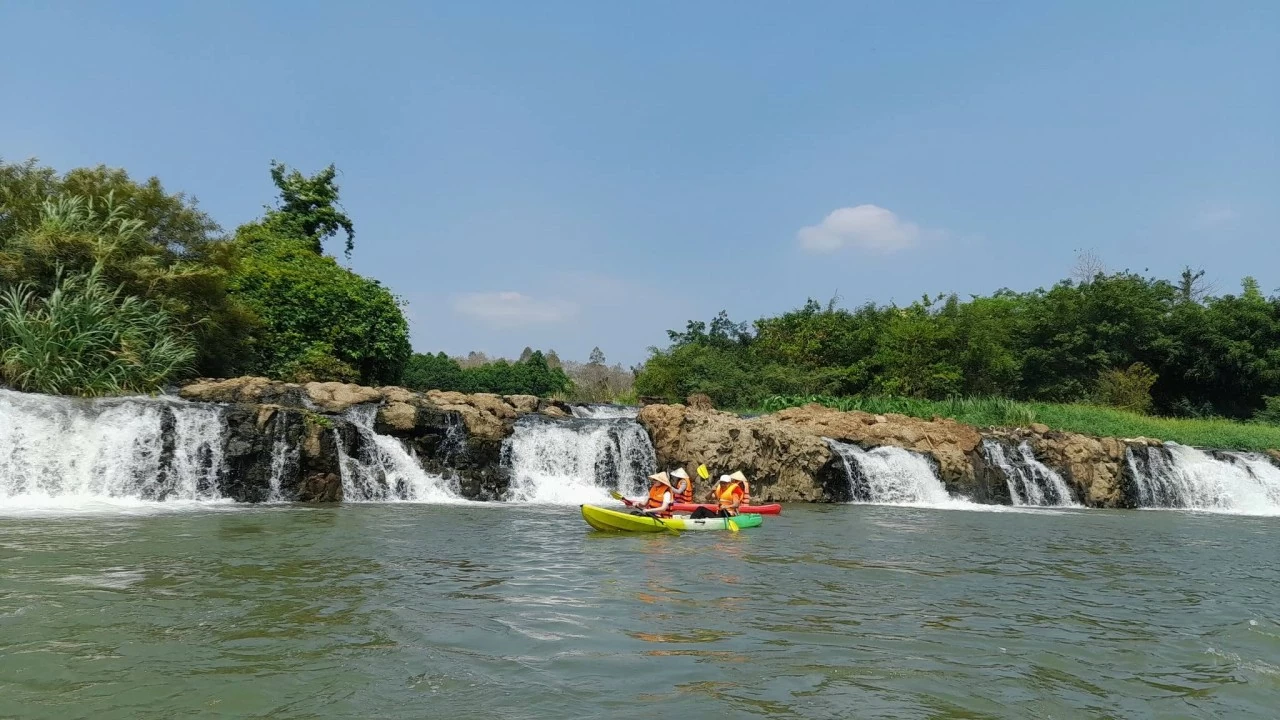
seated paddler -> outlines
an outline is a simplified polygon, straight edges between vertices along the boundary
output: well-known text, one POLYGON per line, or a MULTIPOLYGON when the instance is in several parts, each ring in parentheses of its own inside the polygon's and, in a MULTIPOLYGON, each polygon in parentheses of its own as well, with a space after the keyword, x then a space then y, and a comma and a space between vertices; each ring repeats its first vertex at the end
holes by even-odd
POLYGON ((721 475, 719 479, 708 495, 707 500, 717 506, 716 511, 709 510, 704 507, 699 507, 690 516, 691 520, 712 517, 731 517, 737 515, 745 494, 743 482, 730 475, 721 475))
POLYGON ((647 497, 628 499, 633 509, 631 514, 643 514, 661 517, 671 517, 671 506, 674 501, 673 487, 667 472, 660 472, 649 476, 651 483, 647 497))

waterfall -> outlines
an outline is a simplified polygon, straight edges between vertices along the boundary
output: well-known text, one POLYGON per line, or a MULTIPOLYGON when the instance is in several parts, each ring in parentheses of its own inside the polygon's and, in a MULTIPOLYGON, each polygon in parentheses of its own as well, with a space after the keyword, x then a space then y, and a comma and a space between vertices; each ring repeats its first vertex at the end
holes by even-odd
POLYGON ((283 418, 279 418, 273 430, 269 486, 266 502, 281 502, 285 500, 281 487, 283 478, 296 470, 300 461, 300 447, 296 444, 289 441, 288 433, 289 423, 283 418))
POLYGON ((945 506, 969 503, 952 498, 936 475, 932 466, 922 455, 895 446, 883 446, 868 450, 855 445, 827 439, 829 446, 841 459, 850 482, 851 494, 855 501, 877 504, 899 504, 945 506))
POLYGON ((583 419, 634 419, 638 416, 639 408, 628 406, 604 404, 592 404, 588 405, 570 405, 572 417, 583 419))
POLYGON ((349 502, 370 501, 407 501, 437 503, 459 502, 463 501, 456 488, 441 476, 427 473, 422 467, 415 455, 396 438, 376 433, 373 429, 378 410, 377 405, 361 405, 349 409, 345 414, 358 436, 354 455, 348 454, 339 431, 334 430, 341 474, 344 500, 349 502))
POLYGON ((555 421, 529 416, 518 421, 511 436, 503 444, 503 463, 510 468, 512 477, 507 499, 514 502, 569 504, 608 502, 608 490, 617 490, 625 494, 638 494, 647 484, 646 478, 656 470, 656 455, 647 433, 636 421, 627 419, 582 419, 555 421))
POLYGON ((1125 453, 1133 488, 1132 499, 1137 506, 1148 508, 1175 508, 1227 512, 1255 515, 1280 515, 1280 471, 1262 456, 1249 453, 1219 452, 1220 459, 1198 449, 1173 443, 1167 443, 1162 447, 1129 448, 1125 453))
POLYGON ((1073 494, 1061 475, 1037 460, 1027 440, 1020 442, 1011 458, 1003 443, 992 439, 983 439, 984 456, 992 467, 998 468, 1005 478, 1014 505, 1027 506, 1080 506, 1073 499, 1073 494))
POLYGON ((108 501, 205 501, 221 499, 220 485, 224 471, 225 428, 222 419, 223 407, 162 398, 132 398, 85 400, 0 390, 0 508, 45 505, 72 506, 108 501))

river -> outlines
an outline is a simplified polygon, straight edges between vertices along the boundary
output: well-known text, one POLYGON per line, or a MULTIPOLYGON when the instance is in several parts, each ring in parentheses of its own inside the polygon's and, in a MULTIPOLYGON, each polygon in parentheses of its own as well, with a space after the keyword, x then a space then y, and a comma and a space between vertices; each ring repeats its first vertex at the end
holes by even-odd
POLYGON ((328 507, 129 503, 92 510, 7 507, 0 520, 0 718, 554 718, 702 716, 720 718, 874 718, 1273 717, 1280 692, 1280 518, 1161 511, 957 510, 862 505, 789 507, 761 527, 732 534, 621 536, 590 532, 573 506, 352 504, 328 507))

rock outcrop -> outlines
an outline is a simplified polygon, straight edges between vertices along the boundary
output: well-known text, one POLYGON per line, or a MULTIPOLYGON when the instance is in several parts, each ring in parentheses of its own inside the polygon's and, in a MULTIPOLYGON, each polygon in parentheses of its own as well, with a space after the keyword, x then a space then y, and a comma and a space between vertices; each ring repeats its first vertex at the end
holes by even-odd
MULTIPOLYGON (((713 478, 741 469, 750 475, 753 501, 832 502, 850 500, 843 469, 824 440, 816 434, 780 422, 773 416, 746 419, 724 412, 691 409, 681 405, 649 405, 641 409, 638 419, 650 434, 660 468, 684 467, 691 473, 700 464, 706 464, 713 478)), ((695 491, 698 495, 706 494, 707 484, 698 482, 695 491)))
POLYGON ((342 500, 341 457, 357 457, 364 439, 354 425, 353 408, 374 407, 372 431, 398 438, 415 453, 425 471, 455 478, 464 497, 493 501, 505 493, 509 480, 500 461, 502 443, 520 415, 538 413, 551 417, 567 417, 570 413, 565 404, 526 395, 505 396, 434 391, 418 393, 399 387, 374 388, 336 382, 293 384, 253 376, 228 379, 201 379, 179 389, 185 400, 229 404, 226 420, 229 430, 226 452, 229 471, 224 496, 247 501, 266 501, 274 447, 278 440, 299 449, 295 466, 285 469, 279 492, 284 499, 320 502, 342 500))
POLYGON ((1013 448, 1026 441, 1037 460, 1060 474, 1073 492, 1073 500, 1091 507, 1132 507, 1130 450, 1160 445, 1160 441, 1143 438, 1125 439, 1092 437, 1075 433, 1056 432, 1041 424, 1026 428, 981 430, 943 417, 926 420, 893 414, 875 415, 863 412, 844 412, 813 404, 753 418, 677 405, 649 405, 642 408, 638 417, 652 438, 661 467, 683 466, 690 470, 705 462, 715 475, 741 468, 752 479, 753 497, 765 501, 845 501, 851 497, 843 467, 825 442, 826 438, 863 447, 893 446, 916 452, 930 460, 948 491, 981 503, 1008 504, 1012 501, 1005 469, 992 464, 983 449, 984 438, 1013 448))

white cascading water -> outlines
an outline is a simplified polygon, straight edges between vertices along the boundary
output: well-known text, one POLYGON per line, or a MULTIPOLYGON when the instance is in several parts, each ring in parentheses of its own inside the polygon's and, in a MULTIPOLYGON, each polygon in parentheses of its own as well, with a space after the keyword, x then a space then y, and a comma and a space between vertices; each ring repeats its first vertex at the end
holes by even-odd
POLYGON ((1227 460, 1220 460, 1198 449, 1173 443, 1166 443, 1164 447, 1129 448, 1126 457, 1135 488, 1135 500, 1140 508, 1176 508, 1225 512, 1254 515, 1280 515, 1280 470, 1261 456, 1248 453, 1221 452, 1227 460), (1142 453, 1144 462, 1139 463, 1137 453, 1142 453))
POLYGON ((269 490, 267 502, 281 502, 285 500, 281 489, 282 481, 286 474, 295 469, 300 461, 300 448, 297 444, 289 442, 288 433, 288 424, 282 415, 277 420, 273 433, 273 440, 271 460, 271 473, 269 479, 269 490))
POLYGON ((970 503, 952 498, 936 475, 930 463, 921 455, 898 447, 884 446, 866 450, 856 445, 827 439, 829 446, 842 459, 855 501, 875 504, 949 506, 970 503))
POLYGON ((639 408, 628 406, 600 404, 602 405, 570 405, 571 415, 576 418, 605 420, 610 419, 634 419, 638 416, 639 408))
POLYGON ((348 502, 370 502, 406 501, 429 503, 449 503, 465 501, 447 478, 425 472, 413 453, 396 438, 376 433, 373 428, 379 407, 372 405, 352 407, 345 415, 360 435, 361 439, 356 457, 345 453, 340 437, 335 437, 340 466, 344 500, 348 502))
POLYGON ((558 421, 526 419, 517 422, 512 435, 504 442, 503 457, 512 474, 507 499, 512 502, 555 504, 604 503, 611 501, 607 493, 612 490, 636 496, 647 483, 646 478, 656 470, 656 454, 647 433, 635 420, 621 419, 558 421))
POLYGON ((990 464, 1000 469, 1006 480, 1014 506, 1033 506, 1078 507, 1068 486, 1060 474, 1042 463, 1036 458, 1028 442, 1023 441, 1018 445, 1015 456, 1010 457, 1002 443, 989 439, 983 439, 984 455, 990 464))
POLYGON ((204 501, 220 499, 218 480, 223 468, 224 430, 220 407, 188 403, 169 399, 131 398, 92 401, 0 390, 0 508, 79 507, 111 502, 204 501), (172 414, 172 457, 165 468, 164 418, 172 414))

